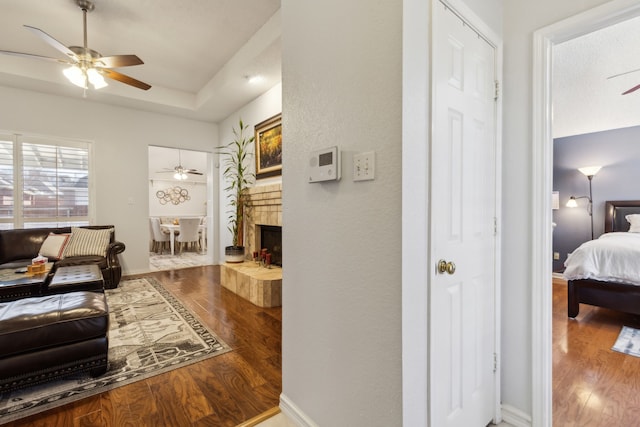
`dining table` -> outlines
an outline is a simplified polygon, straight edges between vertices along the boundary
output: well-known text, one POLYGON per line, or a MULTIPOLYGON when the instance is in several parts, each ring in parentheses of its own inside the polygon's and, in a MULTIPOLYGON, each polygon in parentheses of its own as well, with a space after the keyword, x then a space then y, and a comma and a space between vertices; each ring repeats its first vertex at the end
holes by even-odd
MULTIPOLYGON (((164 223, 160 225, 161 229, 168 231, 170 235, 170 247, 171 255, 175 255, 175 237, 180 228, 180 224, 174 224, 164 223)), ((201 248, 205 248, 206 225, 200 223, 199 228, 200 240, 201 248)))

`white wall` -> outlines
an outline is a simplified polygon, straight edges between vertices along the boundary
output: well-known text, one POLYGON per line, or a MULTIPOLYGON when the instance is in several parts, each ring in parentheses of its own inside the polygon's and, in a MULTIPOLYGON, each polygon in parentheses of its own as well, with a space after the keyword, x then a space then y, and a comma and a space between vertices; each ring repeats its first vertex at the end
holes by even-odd
POLYGON ((504 13, 503 27, 504 45, 503 118, 503 211, 502 310, 503 321, 502 336, 502 393, 503 403, 517 408, 526 413, 532 413, 532 396, 531 353, 537 349, 531 349, 531 249, 533 236, 531 231, 532 189, 532 78, 532 36, 534 31, 606 2, 605 0, 567 0, 560 2, 552 0, 529 1, 525 0, 503 1, 504 13))
POLYGON ((205 216, 207 212, 207 205, 208 193, 206 183, 195 182, 187 180, 182 181, 172 180, 153 180, 149 185, 149 216, 166 217, 176 218, 177 217, 188 217, 205 216), (177 187, 186 190, 190 199, 175 205, 172 203, 161 204, 159 199, 156 194, 159 191, 167 192, 168 190, 177 187))
MULTIPOLYGON (((211 152, 218 143, 218 127, 214 124, 189 120, 94 103, 89 99, 54 96, 0 86, 0 129, 26 134, 31 133, 92 141, 93 145, 97 210, 96 224, 115 224, 116 238, 126 244, 126 250, 121 256, 124 275, 149 271, 148 258, 148 220, 149 210, 148 145, 160 145, 187 148, 211 152)), ((212 182, 213 188, 218 188, 217 175, 212 182)))
MULTIPOLYGON (((254 136, 254 126, 259 123, 282 112, 282 85, 278 84, 264 94, 227 117, 224 121, 219 124, 219 145, 225 145, 234 139, 233 129, 238 129, 239 120, 241 119, 247 128, 245 135, 247 137, 254 136)), ((219 168, 218 176, 222 183, 219 195, 219 222, 217 228, 219 231, 220 239, 219 243, 220 263, 224 262, 224 248, 232 244, 232 237, 227 228, 227 194, 222 190, 225 186, 221 175, 224 168, 219 168)), ((282 182, 282 176, 276 176, 258 180, 254 185, 264 185, 282 182)), ((255 159, 252 155, 250 162, 252 168, 252 172, 255 172, 255 159)), ((288 142, 283 139, 283 150, 287 150, 288 142)))
POLYGON ((293 404, 320 426, 401 426, 401 137, 401 114, 402 2, 395 0, 309 1, 283 0, 283 168, 283 249, 283 402, 293 404), (336 145, 342 150, 342 181, 309 184, 307 168, 310 151, 336 145), (374 181, 353 182, 351 166, 354 152, 376 151, 376 176, 374 181))

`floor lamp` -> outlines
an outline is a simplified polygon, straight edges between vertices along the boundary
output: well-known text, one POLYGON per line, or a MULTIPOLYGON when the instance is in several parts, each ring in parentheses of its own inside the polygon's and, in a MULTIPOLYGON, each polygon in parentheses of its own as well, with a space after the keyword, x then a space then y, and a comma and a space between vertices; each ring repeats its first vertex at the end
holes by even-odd
POLYGON ((568 207, 573 208, 577 207, 577 200, 585 198, 588 199, 588 204, 587 208, 590 216, 591 226, 591 239, 594 240, 593 210, 592 185, 592 181, 593 177, 597 174, 602 167, 600 166, 589 166, 577 169, 582 173, 588 178, 589 182, 589 196, 578 196, 580 197, 571 196, 569 200, 566 205, 568 207))

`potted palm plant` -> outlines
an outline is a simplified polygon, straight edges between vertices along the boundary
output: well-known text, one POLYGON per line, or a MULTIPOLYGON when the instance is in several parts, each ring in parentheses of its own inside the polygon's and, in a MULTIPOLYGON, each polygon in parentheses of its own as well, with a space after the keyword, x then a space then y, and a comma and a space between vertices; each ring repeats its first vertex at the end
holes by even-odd
POLYGON ((227 185, 223 190, 227 192, 228 206, 228 229, 232 235, 232 246, 225 247, 225 258, 227 262, 243 262, 245 249, 243 245, 243 223, 246 192, 255 179, 255 174, 250 168, 252 162, 248 161, 252 155, 250 149, 254 141, 254 136, 246 137, 244 133, 247 128, 240 118, 238 129, 233 128, 235 139, 224 146, 218 147, 218 153, 222 156, 223 176, 227 185))

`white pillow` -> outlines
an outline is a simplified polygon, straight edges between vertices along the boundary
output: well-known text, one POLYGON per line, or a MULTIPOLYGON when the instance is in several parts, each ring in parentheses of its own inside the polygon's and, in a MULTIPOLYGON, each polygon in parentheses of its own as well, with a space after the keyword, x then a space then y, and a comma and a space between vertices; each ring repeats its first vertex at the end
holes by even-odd
POLYGON ((42 245, 39 251, 39 255, 49 258, 54 259, 61 259, 63 255, 66 246, 70 238, 70 234, 58 234, 50 233, 45 240, 42 245))
POLYGON ((107 229, 97 229, 73 228, 69 242, 65 248, 63 258, 75 256, 88 256, 92 255, 101 256, 106 256, 106 252, 111 238, 111 234, 114 230, 113 228, 107 229))
POLYGON ((640 214, 631 214, 625 216, 625 219, 630 223, 630 227, 629 232, 640 232, 640 214))

